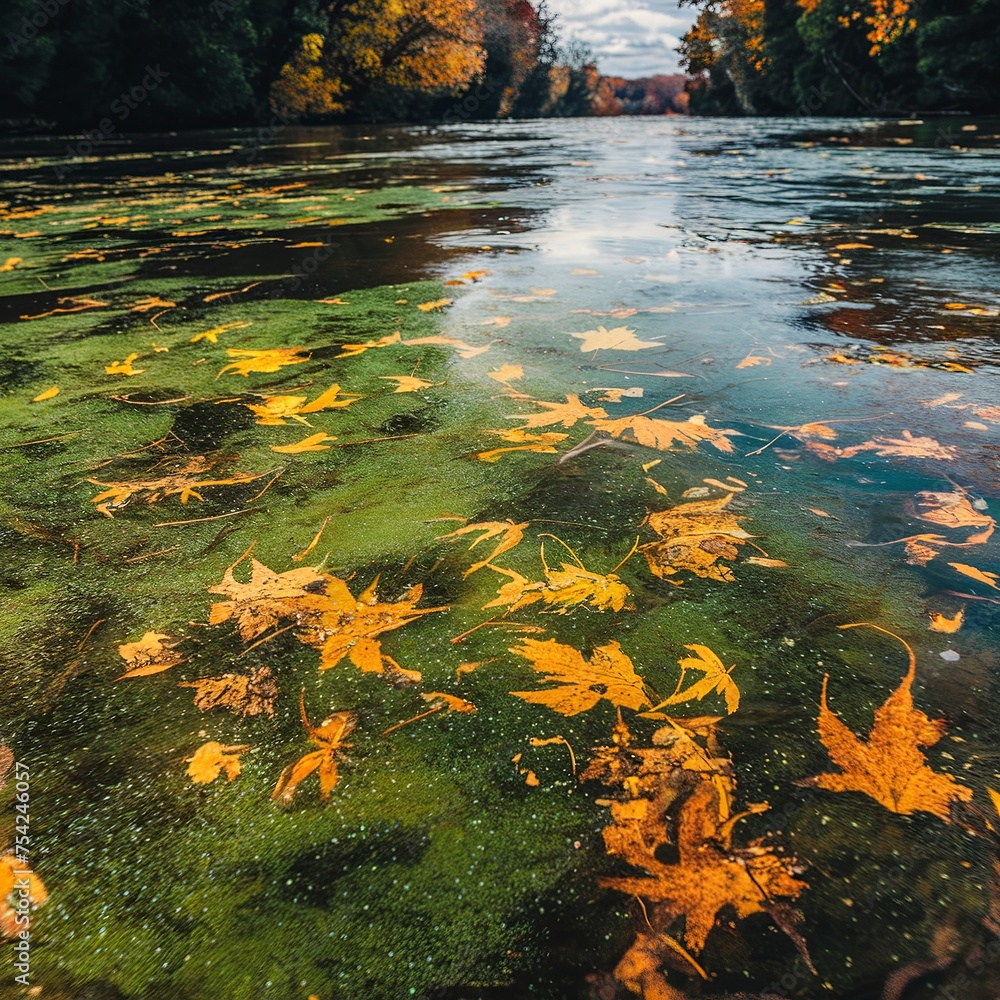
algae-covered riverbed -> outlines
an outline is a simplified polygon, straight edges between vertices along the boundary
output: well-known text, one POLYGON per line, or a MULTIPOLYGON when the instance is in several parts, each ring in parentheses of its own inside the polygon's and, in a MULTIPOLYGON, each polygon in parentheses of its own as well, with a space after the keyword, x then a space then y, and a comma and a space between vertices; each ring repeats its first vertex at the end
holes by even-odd
POLYGON ((57 140, 6 140, 0 148, 0 544, 0 767, 2 996, 266 1000, 431 998, 994 997, 1000 989, 996 699, 998 590, 998 123, 649 120, 366 130, 288 129, 267 146, 238 133, 153 137, 107 144, 100 158, 70 156, 57 140))

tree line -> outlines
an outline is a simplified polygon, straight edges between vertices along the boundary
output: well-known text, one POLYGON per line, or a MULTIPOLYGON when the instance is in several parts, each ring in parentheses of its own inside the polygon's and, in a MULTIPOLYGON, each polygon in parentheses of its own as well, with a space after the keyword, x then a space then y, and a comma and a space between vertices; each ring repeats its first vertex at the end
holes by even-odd
POLYGON ((697 21, 681 41, 682 64, 693 78, 688 87, 692 113, 770 115, 806 114, 845 115, 945 111, 998 113, 1000 105, 1000 0, 794 0, 680 0, 681 5, 697 8, 697 21))

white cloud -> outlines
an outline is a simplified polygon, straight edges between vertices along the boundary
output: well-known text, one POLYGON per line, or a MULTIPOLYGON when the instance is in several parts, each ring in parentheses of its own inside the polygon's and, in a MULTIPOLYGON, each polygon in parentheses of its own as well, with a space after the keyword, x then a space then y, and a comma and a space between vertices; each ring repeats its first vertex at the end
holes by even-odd
POLYGON ((677 48, 680 37, 694 20, 695 12, 690 8, 679 9, 673 0, 549 0, 550 10, 559 15, 558 24, 563 42, 575 37, 588 44, 595 53, 600 70, 607 75, 618 75, 632 78, 679 71, 677 48))

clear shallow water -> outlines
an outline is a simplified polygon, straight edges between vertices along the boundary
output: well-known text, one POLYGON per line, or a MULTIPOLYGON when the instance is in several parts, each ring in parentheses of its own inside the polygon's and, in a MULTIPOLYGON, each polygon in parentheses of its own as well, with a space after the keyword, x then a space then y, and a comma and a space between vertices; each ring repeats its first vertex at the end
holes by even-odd
MULTIPOLYGON (((597 879, 633 871, 604 851, 608 789, 576 781, 561 747, 532 747, 530 738, 565 737, 581 763, 610 738, 615 712, 607 700, 569 719, 509 694, 543 685, 510 647, 531 634, 588 651, 616 640, 655 689, 669 691, 686 643, 707 644, 734 670, 741 707, 718 724, 718 741, 732 759, 739 801, 772 806, 740 823, 739 844, 769 833, 809 885, 794 902, 817 974, 808 973, 765 913, 735 923, 725 910, 698 957, 709 980, 668 973, 681 995, 879 996, 887 981, 920 998, 951 985, 966 997, 994 997, 991 804, 985 789, 999 783, 992 706, 996 668, 995 539, 916 557, 900 539, 933 532, 960 543, 975 532, 921 518, 920 494, 958 494, 983 518, 997 512, 998 123, 661 120, 518 123, 456 129, 289 130, 261 148, 243 136, 164 137, 102 148, 103 161, 66 157, 65 141, 7 141, 0 152, 8 199, 0 263, 19 257, 3 275, 4 613, 5 740, 32 771, 32 863, 52 894, 33 924, 32 982, 50 996, 206 997, 615 996, 614 967, 644 924, 637 898, 600 888, 597 879), (681 588, 654 577, 640 554, 621 568, 635 610, 576 606, 561 616, 526 607, 509 616, 547 634, 481 626, 502 579, 486 569, 464 576, 476 554, 439 537, 468 520, 528 522, 525 541, 494 562, 537 579, 542 534, 552 531, 600 574, 654 536, 644 517, 688 499, 719 498, 728 476, 742 483, 730 507, 775 567, 750 564, 742 546, 729 582, 680 572, 681 588), (406 687, 343 663, 326 672, 293 631, 250 651, 229 626, 207 627, 212 587, 253 542, 253 556, 279 573, 319 560, 357 593, 377 576, 383 601, 423 583, 422 607, 449 607, 384 635, 383 651, 424 679, 406 687), (956 820, 891 812, 867 796, 795 784, 833 769, 815 730, 823 674, 832 707, 860 735, 907 670, 903 647, 870 629, 836 630, 866 620, 907 639, 917 655, 916 704, 949 731, 926 757, 975 793, 956 820), (486 463, 476 453, 512 444, 492 433, 570 393, 616 417, 641 413, 728 429, 732 452, 704 444, 660 450, 574 426, 547 452, 513 452, 486 463), (335 709, 359 719, 329 805, 305 782, 290 809, 270 802, 281 769, 312 748, 298 718, 301 687, 314 724, 335 709), (146 480, 198 457, 259 481, 204 489, 202 501, 142 496, 101 516, 97 483, 146 480), (177 682, 267 666, 278 680, 275 718, 198 710, 177 682), (317 394, 334 381, 363 400, 278 427, 257 424, 247 406, 271 394, 317 394), (152 629, 180 640, 185 662, 156 675, 122 680, 119 647, 152 629), (238 778, 193 786, 186 761, 206 739, 248 748, 238 778), (272 373, 216 377, 232 350, 302 346, 310 361, 272 373), (626 326, 656 348, 581 350, 580 332, 626 326), (477 713, 440 712, 383 737, 385 728, 420 713, 432 691, 474 702, 477 713), (291 456, 271 451, 320 430, 338 438, 335 448, 291 456), (929 631, 929 614, 965 609, 956 634, 929 631), (346 357, 342 347, 398 332, 402 341, 346 357), (384 376, 413 374, 431 384, 399 395, 384 376), (133 352, 138 376, 104 372, 133 352), (506 385, 488 375, 507 363, 524 369, 506 385), (214 345, 191 337, 233 322, 214 345), (293 562, 329 518, 312 557, 293 562), (404 343, 444 335, 468 346, 404 343), (836 433, 782 434, 818 422, 836 433), (608 388, 643 391, 603 404, 608 388), (441 312, 415 305, 451 297, 441 312)), ((637 745, 647 746, 657 723, 627 714, 637 745)), ((684 710, 722 715, 724 702, 713 694, 684 710)))

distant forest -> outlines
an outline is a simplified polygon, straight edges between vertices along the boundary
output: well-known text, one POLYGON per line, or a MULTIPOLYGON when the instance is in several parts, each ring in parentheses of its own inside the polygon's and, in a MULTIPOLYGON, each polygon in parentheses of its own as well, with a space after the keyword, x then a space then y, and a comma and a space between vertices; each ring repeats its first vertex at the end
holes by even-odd
POLYGON ((631 80, 601 75, 588 48, 577 43, 559 45, 555 19, 542 0, 4 0, 0 7, 0 120, 9 128, 59 128, 102 132, 299 122, 360 121, 458 122, 483 119, 635 114, 868 114, 910 109, 1000 111, 1000 0, 733 0, 680 0, 697 9, 697 21, 680 43, 684 74, 631 80))
POLYGON ((697 22, 682 40, 682 64, 693 78, 688 86, 693 114, 787 115, 792 114, 837 115, 880 114, 913 111, 956 111, 1000 114, 1000 0, 779 0, 680 0, 681 5, 698 8, 697 22))

